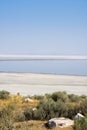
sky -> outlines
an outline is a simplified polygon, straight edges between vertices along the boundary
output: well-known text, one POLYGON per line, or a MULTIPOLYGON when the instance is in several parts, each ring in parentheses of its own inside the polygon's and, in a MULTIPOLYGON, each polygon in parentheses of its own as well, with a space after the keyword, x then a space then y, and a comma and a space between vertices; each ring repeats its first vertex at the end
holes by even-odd
POLYGON ((87 55, 87 0, 1 0, 0 3, 0 54, 26 54, 53 55, 87 55))
MULTIPOLYGON (((83 56, 83 55, 87 56, 87 0, 0 0, 0 55, 6 54, 7 55, 12 55, 13 54, 18 55, 23 55, 27 54, 32 55, 78 55, 83 56)), ((0 61, 0 71, 9 71, 32 72, 36 72, 40 73, 40 72, 64 74, 72 74, 87 75, 87 61, 51 61, 41 61, 17 62, 10 62, 0 61)))

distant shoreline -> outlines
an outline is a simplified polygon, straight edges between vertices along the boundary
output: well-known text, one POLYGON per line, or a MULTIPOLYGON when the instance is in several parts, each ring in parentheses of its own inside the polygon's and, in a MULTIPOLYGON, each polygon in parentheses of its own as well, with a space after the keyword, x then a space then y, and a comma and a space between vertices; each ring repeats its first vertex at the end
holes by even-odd
POLYGON ((67 93, 81 95, 85 95, 83 94, 87 95, 87 76, 82 76, 66 75, 62 75, 50 74, 34 73, 26 73, 20 72, 18 73, 14 72, 16 73, 11 72, 7 73, 9 72, 0 72, 0 90, 6 90, 14 94, 18 93, 18 92, 22 95, 42 95, 48 93, 52 93, 56 91, 66 91, 67 93))
POLYGON ((26 74, 24 73, 28 74, 26 73, 31 74, 38 74, 49 75, 53 75, 66 76, 82 76, 80 77, 85 76, 86 78, 87 75, 83 75, 75 74, 63 74, 51 73, 44 73, 40 72, 42 73, 34 72, 20 72, 16 71, 18 72, 14 71, 0 71, 0 73, 15 73, 26 74))

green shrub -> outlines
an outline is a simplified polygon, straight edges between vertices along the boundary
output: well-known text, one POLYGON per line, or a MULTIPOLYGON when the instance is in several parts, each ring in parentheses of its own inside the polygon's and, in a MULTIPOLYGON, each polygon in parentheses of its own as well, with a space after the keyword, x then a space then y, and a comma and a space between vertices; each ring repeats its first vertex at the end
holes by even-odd
POLYGON ((13 129, 14 117, 14 104, 9 104, 3 108, 2 109, 1 111, 0 109, 0 126, 4 127, 3 128, 3 130, 8 129, 8 130, 12 130, 13 129))
POLYGON ((69 95, 68 96, 70 101, 73 102, 79 102, 80 101, 80 97, 76 95, 72 94, 71 94, 69 95))
POLYGON ((87 99, 84 100, 84 101, 80 103, 80 109, 82 113, 83 114, 85 114, 83 115, 87 114, 87 99))
POLYGON ((68 110, 67 113, 67 117, 73 119, 78 112, 81 112, 80 105, 78 104, 74 105, 68 104, 67 106, 68 110))
POLYGON ((59 118, 60 117, 64 116, 62 117, 67 117, 68 113, 67 114, 68 110, 68 109, 67 105, 63 102, 64 101, 58 100, 56 104, 56 110, 58 113, 59 118))
MULTIPOLYGON (((40 113, 39 112, 44 114, 43 119, 50 119, 51 118, 64 116, 67 117, 68 115, 68 110, 67 106, 63 101, 59 100, 56 102, 54 100, 50 99, 46 100, 47 101, 43 100, 39 103, 37 107, 37 111, 40 111, 37 113, 40 113)), ((38 117, 41 119, 42 119, 42 115, 38 114, 41 115, 38 117)))
POLYGON ((82 118, 79 120, 75 119, 73 129, 76 130, 87 130, 87 119, 86 118, 82 118))
POLYGON ((21 110, 17 112, 16 112, 15 116, 14 120, 15 118, 15 122, 20 122, 25 121, 25 116, 22 110, 21 110))
POLYGON ((51 96, 54 101, 60 100, 64 102, 68 101, 68 94, 67 96, 66 92, 56 92, 51 95, 53 96, 51 96))
POLYGON ((33 119, 36 120, 42 120, 46 119, 46 113, 42 107, 41 107, 37 110, 33 111, 33 119))
POLYGON ((0 99, 8 99, 10 97, 10 93, 7 91, 3 90, 1 91, 0 92, 0 99))
POLYGON ((34 95, 33 98, 38 100, 42 100, 44 97, 45 96, 39 95, 34 95))
POLYGON ((33 118, 33 112, 32 108, 28 108, 24 110, 25 121, 26 120, 32 120, 33 118))

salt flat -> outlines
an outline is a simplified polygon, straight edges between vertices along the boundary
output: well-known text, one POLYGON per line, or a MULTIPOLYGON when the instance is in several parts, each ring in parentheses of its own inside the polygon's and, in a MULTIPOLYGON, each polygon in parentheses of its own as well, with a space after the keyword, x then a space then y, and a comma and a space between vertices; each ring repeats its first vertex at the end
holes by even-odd
POLYGON ((19 92, 20 94, 25 95, 32 95, 50 93, 57 91, 66 91, 67 93, 71 93, 80 95, 84 94, 87 95, 87 76, 78 76, 62 75, 46 74, 42 74, 26 73, 0 73, 0 90, 6 90, 14 94, 19 92))

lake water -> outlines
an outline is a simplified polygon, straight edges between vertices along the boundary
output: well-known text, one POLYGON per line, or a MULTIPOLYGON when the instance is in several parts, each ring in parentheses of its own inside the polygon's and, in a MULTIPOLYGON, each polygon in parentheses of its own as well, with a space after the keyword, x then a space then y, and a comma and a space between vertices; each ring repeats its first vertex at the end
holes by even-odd
POLYGON ((58 74, 73 75, 87 75, 87 60, 68 60, 70 61, 66 60, 61 60, 47 61, 43 61, 39 60, 41 61, 0 61, 0 71, 3 72, 26 72, 41 73, 49 73, 58 74))

